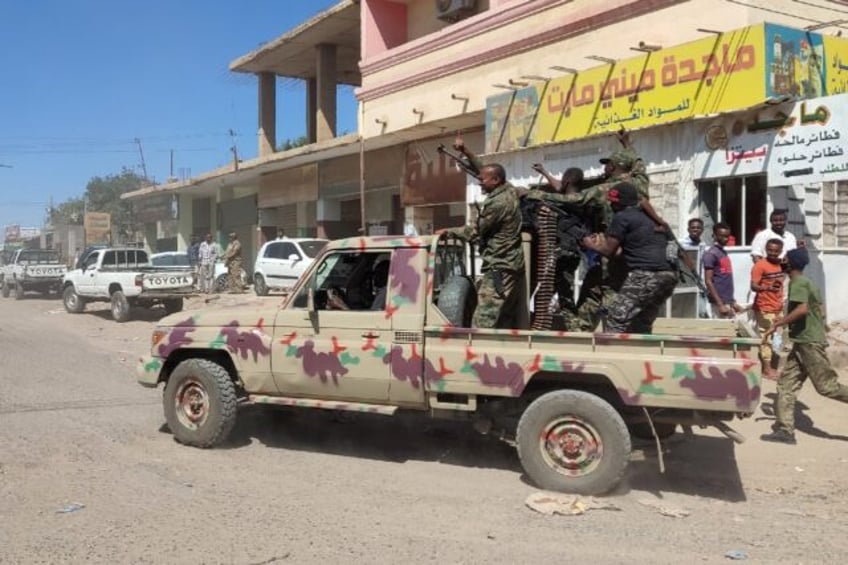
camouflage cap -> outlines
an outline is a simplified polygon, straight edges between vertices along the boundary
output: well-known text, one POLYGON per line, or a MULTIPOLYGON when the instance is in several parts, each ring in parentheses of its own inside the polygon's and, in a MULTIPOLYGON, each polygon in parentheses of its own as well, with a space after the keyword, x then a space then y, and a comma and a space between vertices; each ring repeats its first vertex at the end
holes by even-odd
POLYGON ((616 151, 608 158, 603 158, 599 161, 604 164, 608 163, 612 163, 624 169, 632 169, 635 160, 632 154, 627 151, 616 151))

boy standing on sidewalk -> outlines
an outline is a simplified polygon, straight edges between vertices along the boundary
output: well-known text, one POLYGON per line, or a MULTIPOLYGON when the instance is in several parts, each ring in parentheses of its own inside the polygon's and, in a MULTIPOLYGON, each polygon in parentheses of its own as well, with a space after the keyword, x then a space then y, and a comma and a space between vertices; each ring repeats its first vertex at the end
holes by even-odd
POLYGON ((783 240, 776 238, 769 240, 765 246, 765 256, 757 261, 751 271, 751 290, 756 293, 753 309, 756 315, 757 328, 762 338, 760 353, 762 365, 763 376, 771 380, 775 380, 777 376, 776 369, 777 359, 773 350, 771 337, 766 337, 776 320, 782 317, 784 309, 784 283, 785 277, 781 264, 781 258, 783 247, 783 240))
POLYGON ((793 345, 784 370, 778 380, 775 407, 776 420, 772 432, 761 436, 764 441, 792 444, 796 443, 794 432, 795 418, 794 412, 796 396, 809 376, 818 394, 848 404, 848 387, 839 383, 837 374, 830 364, 826 353, 827 341, 824 317, 824 306, 819 289, 802 273, 809 261, 808 253, 805 248, 798 248, 786 253, 790 277, 788 314, 782 319, 776 321, 765 336, 769 337, 782 326, 788 326, 793 345))

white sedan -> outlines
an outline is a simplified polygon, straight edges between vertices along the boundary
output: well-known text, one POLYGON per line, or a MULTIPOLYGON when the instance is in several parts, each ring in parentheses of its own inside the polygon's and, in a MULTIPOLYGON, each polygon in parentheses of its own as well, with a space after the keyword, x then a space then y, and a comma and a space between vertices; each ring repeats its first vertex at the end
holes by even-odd
POLYGON ((266 242, 259 250, 252 274, 254 289, 257 295, 262 296, 267 295, 270 289, 283 289, 291 287, 307 269, 329 241, 324 239, 302 238, 285 238, 266 242))

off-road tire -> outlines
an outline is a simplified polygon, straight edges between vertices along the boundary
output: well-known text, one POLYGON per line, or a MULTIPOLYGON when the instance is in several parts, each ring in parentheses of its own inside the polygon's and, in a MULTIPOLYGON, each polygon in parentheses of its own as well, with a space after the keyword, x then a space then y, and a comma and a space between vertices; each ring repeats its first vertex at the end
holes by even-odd
POLYGON ((609 403, 597 396, 583 391, 561 390, 547 393, 536 399, 524 412, 519 422, 517 432, 517 445, 519 458, 526 473, 533 482, 543 489, 587 495, 599 495, 610 491, 619 483, 628 465, 631 449, 631 442, 627 427, 621 416, 609 403), (583 438, 584 442, 577 441, 576 445, 596 444, 596 449, 589 449, 591 457, 585 461, 574 459, 558 464, 551 453, 557 446, 564 451, 563 442, 567 446, 574 446, 571 440, 583 438), (557 437, 555 431, 559 432, 560 444, 554 441, 557 437))
MULTIPOLYGON (((631 436, 635 438, 647 440, 655 440, 654 435, 648 422, 640 422, 629 425, 629 431, 631 436)), ((676 431, 677 426, 676 424, 661 422, 662 423, 654 422, 654 426, 657 436, 661 441, 673 435, 676 431)))
POLYGON ((69 285, 64 290, 62 294, 63 304, 68 313, 82 313, 86 305, 84 299, 77 294, 73 286, 69 285))
POLYGON ((128 300, 122 291, 114 291, 111 296, 111 312, 113 319, 117 322, 122 323, 128 321, 131 316, 131 306, 128 300))
POLYGON ((181 296, 177 298, 169 299, 164 299, 162 302, 164 308, 167 314, 171 314, 183 311, 184 304, 184 300, 181 296))
POLYGON ((225 292, 228 288, 229 282, 229 276, 226 272, 216 278, 213 284, 213 288, 214 292, 221 293, 225 292))
POLYGON ((6 298, 10 297, 11 291, 10 285, 7 281, 3 281, 2 286, 2 295, 5 299, 6 298))
POLYGON ((267 296, 269 293, 269 288, 266 283, 264 278, 261 274, 257 273, 253 276, 254 286, 254 291, 257 296, 267 296))
POLYGON ((219 445, 226 440, 236 422, 237 410, 237 397, 234 384, 229 374, 221 365, 205 359, 188 359, 180 363, 171 374, 164 391, 163 400, 165 418, 174 437, 179 443, 196 447, 207 448, 219 445), (190 420, 197 416, 194 411, 196 404, 191 404, 192 400, 203 399, 203 415, 196 424, 190 420))
POLYGON ((16 280, 15 287, 15 299, 17 300, 21 300, 24 298, 25 292, 24 288, 21 282, 17 281, 16 280))
POLYGON ((452 325, 459 327, 471 327, 472 317, 477 304, 477 296, 473 284, 469 278, 462 276, 454 276, 447 280, 441 287, 438 298, 437 305, 440 310, 452 325))

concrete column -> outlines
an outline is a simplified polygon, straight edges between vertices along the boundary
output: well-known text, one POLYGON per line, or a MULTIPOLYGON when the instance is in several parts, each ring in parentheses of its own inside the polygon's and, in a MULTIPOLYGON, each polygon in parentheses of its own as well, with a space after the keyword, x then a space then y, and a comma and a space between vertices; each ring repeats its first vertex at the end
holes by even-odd
POLYGON ((317 112, 317 78, 311 77, 306 80, 306 102, 307 106, 306 113, 306 131, 307 139, 310 144, 317 142, 317 132, 316 128, 317 112))
POLYGON ((258 154, 261 157, 274 153, 276 149, 276 105, 275 76, 273 73, 264 72, 257 74, 258 80, 258 121, 259 125, 258 132, 258 154))
POLYGON ((316 122, 316 137, 318 142, 331 139, 336 136, 336 54, 337 50, 335 45, 327 44, 321 44, 316 47, 317 53, 317 72, 316 99, 317 103, 316 122))
POLYGON ((193 229, 193 213, 192 204, 193 198, 189 195, 179 194, 179 216, 177 220, 177 249, 183 251, 187 249, 190 244, 190 239, 193 229))

